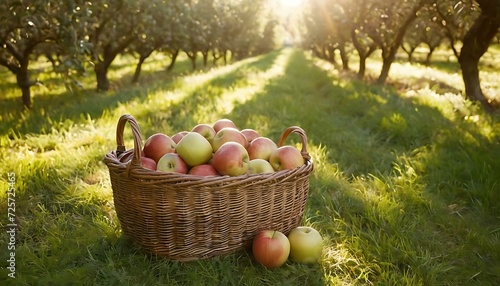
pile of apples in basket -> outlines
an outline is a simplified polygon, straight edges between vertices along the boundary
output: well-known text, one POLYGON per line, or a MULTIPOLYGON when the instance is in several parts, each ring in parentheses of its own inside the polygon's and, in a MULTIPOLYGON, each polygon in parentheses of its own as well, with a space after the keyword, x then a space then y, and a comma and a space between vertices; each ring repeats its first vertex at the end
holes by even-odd
POLYGON ((238 176, 248 174, 254 174, 267 173, 300 167, 305 163, 301 152, 293 146, 287 145, 278 147, 276 143, 270 139, 259 135, 258 131, 251 129, 238 129, 234 122, 229 119, 219 119, 213 125, 207 124, 198 124, 190 132, 184 131, 177 133, 171 137, 163 133, 156 133, 147 138, 144 144, 141 161, 144 168, 165 172, 171 172, 204 176, 238 176))
MULTIPOLYGON (((162 172, 171 172, 203 176, 236 176, 267 173, 296 168, 302 166, 305 162, 301 153, 295 146, 287 145, 278 147, 276 143, 267 137, 260 136, 259 132, 253 129, 239 129, 231 119, 219 119, 213 124, 198 124, 190 131, 183 131, 170 136, 163 133, 157 133, 152 135, 145 141, 141 156, 142 167, 162 172)), ((276 268, 284 264, 290 257, 293 261, 301 263, 312 263, 318 261, 322 254, 323 242, 320 233, 312 227, 306 226, 297 226, 286 236, 278 230, 261 230, 254 238, 252 244, 252 250, 255 260, 268 268, 276 268)))

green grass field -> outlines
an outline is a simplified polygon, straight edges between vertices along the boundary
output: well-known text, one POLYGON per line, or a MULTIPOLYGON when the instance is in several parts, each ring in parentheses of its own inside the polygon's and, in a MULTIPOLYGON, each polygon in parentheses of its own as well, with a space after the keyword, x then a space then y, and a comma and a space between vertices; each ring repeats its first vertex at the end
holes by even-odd
MULTIPOLYGON (((457 64, 437 55, 435 60, 441 64, 433 68, 401 61, 392 66, 389 86, 380 86, 358 80, 299 50, 286 49, 223 66, 206 68, 190 73, 188 62, 180 62, 172 74, 162 72, 168 61, 158 55, 146 63, 140 85, 129 85, 135 62, 123 57, 110 73, 114 90, 96 94, 92 74, 82 80, 83 89, 69 94, 55 74, 37 73, 45 86, 33 87, 34 107, 31 111, 22 110, 13 76, 0 69, 0 120, 1 172, 0 217, 3 231, 0 235, 0 284, 5 285, 496 285, 500 279, 500 119, 499 114, 486 114, 459 94, 463 87, 457 64), (144 138, 156 132, 171 134, 188 129, 198 123, 211 123, 220 118, 229 118, 242 128, 253 128, 275 141, 287 126, 300 125, 308 135, 308 150, 314 159, 315 170, 310 179, 310 191, 303 223, 319 230, 325 241, 322 259, 317 264, 303 265, 289 261, 279 269, 268 270, 254 261, 249 253, 242 251, 221 257, 183 263, 143 253, 123 235, 115 213, 108 171, 102 160, 105 154, 116 147, 115 134, 117 120, 124 113, 131 113, 139 122, 144 138), (8 203, 9 178, 14 182, 16 235, 15 279, 9 278, 9 251, 8 203)), ((499 49, 491 49, 481 74, 485 91, 494 96, 500 96, 499 49)), ((368 62, 368 77, 376 77, 381 64, 376 58, 368 62)), ((131 131, 125 129, 127 147, 133 147, 131 131)))

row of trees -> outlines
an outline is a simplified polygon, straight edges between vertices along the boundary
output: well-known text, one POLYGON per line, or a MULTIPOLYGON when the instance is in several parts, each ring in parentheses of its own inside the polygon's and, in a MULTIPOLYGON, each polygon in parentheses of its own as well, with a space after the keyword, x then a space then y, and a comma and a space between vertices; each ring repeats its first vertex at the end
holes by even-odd
POLYGON ((348 54, 349 50, 355 50, 359 57, 358 78, 364 78, 366 60, 376 49, 381 51, 383 66, 378 78, 378 83, 384 84, 397 52, 401 47, 409 54, 410 60, 413 52, 417 47, 423 44, 430 48, 426 63, 429 63, 432 53, 439 45, 446 44, 450 46, 457 58, 461 68, 466 90, 466 95, 470 100, 479 101, 486 109, 491 109, 490 103, 483 93, 480 86, 478 64, 481 57, 486 51, 499 31, 500 25, 500 0, 494 0, 407 0, 403 1, 397 0, 309 0, 304 13, 304 22, 303 37, 305 46, 311 49, 319 57, 334 62, 336 50, 340 55, 344 69, 349 69, 348 54))
POLYGON ((30 63, 42 56, 50 60, 55 70, 65 75, 67 79, 73 79, 90 65, 95 73, 98 90, 109 90, 109 82, 107 73, 110 66, 119 54, 130 53, 137 56, 138 62, 133 80, 138 81, 142 63, 156 50, 170 55, 171 61, 167 69, 172 68, 179 53, 184 51, 196 69, 197 55, 202 55, 204 64, 207 64, 209 53, 213 58, 214 63, 221 58, 226 63, 228 52, 238 59, 257 54, 268 52, 274 48, 274 27, 277 23, 272 16, 266 13, 266 1, 262 0, 80 0, 67 1, 46 0, 2 0, 0 4, 0 64, 16 75, 17 83, 22 92, 22 100, 25 107, 31 108, 31 96, 30 87, 37 83, 30 78, 29 67, 30 63))

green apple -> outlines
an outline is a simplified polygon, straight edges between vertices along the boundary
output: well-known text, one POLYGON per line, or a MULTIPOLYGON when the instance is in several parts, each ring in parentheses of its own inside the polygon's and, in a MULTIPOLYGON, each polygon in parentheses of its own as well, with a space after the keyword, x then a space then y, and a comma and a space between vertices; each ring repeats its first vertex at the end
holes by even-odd
POLYGON ((318 261, 322 254, 323 244, 322 237, 318 231, 311 227, 305 226, 299 226, 291 231, 288 236, 288 239, 290 243, 290 255, 293 260, 300 263, 313 263, 318 261))
POLYGON ((252 174, 272 173, 275 171, 269 162, 263 159, 254 159, 249 161, 248 166, 249 164, 249 173, 252 174))
POLYGON ((179 142, 176 147, 176 152, 186 163, 190 167, 206 163, 212 158, 212 147, 209 141, 202 135, 196 132, 191 132, 184 136, 179 142))

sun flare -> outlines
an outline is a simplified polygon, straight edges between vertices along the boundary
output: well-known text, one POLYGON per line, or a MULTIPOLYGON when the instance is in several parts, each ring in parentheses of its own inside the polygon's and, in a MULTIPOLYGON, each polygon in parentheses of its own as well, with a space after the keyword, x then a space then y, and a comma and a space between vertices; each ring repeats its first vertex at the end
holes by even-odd
POLYGON ((300 6, 300 5, 302 1, 303 0, 280 0, 281 5, 284 6, 292 7, 296 7, 300 6))

